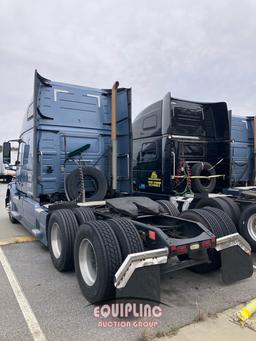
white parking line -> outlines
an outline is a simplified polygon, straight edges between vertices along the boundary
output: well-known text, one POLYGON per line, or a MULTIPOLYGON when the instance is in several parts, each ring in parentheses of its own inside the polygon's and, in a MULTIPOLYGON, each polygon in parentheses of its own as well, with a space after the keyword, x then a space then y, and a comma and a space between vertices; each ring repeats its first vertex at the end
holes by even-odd
POLYGON ((10 265, 1 247, 0 248, 0 261, 8 279, 11 287, 13 291, 21 310, 30 331, 34 340, 37 341, 47 341, 47 340, 44 334, 41 329, 39 324, 33 312, 29 303, 26 298, 16 277, 13 271, 12 270, 10 265))

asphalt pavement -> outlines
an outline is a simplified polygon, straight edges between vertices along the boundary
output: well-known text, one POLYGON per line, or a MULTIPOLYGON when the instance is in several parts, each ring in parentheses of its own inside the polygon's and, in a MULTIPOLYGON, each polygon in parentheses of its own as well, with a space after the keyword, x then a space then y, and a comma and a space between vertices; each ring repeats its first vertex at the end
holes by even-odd
MULTIPOLYGON (((0 243, 4 256, 8 262, 23 295, 31 309, 30 314, 34 316, 46 340, 77 340, 138 340, 146 329, 139 326, 103 328, 98 326, 101 319, 94 316, 94 307, 87 302, 81 292, 76 279, 75 273, 59 273, 52 265, 49 253, 39 242, 35 241, 13 244, 13 238, 28 236, 27 232, 22 226, 9 224, 7 212, 4 208, 4 198, 6 185, 0 183, 0 243), (9 241, 8 245, 3 245, 5 240, 9 241)), ((220 270, 206 275, 199 275, 186 270, 182 270, 162 279, 161 284, 161 301, 169 306, 161 306, 163 311, 160 318, 155 319, 158 325, 154 328, 149 328, 149 334, 159 334, 170 329, 176 329, 192 322, 198 318, 198 314, 202 313, 211 315, 250 300, 256 296, 256 273, 252 278, 241 281, 231 285, 224 285, 221 280, 220 270)), ((15 294, 5 270, 0 264, 0 341, 41 340, 38 335, 30 333, 28 317, 22 310, 19 299, 15 294)), ((254 254, 254 264, 256 264, 256 258, 254 254)))

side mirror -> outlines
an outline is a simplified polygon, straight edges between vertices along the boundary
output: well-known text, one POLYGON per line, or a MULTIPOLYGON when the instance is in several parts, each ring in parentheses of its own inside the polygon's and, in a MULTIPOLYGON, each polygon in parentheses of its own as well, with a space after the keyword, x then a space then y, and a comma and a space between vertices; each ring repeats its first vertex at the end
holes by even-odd
POLYGON ((4 142, 3 145, 3 163, 8 163, 8 165, 11 161, 11 143, 9 142, 4 142))

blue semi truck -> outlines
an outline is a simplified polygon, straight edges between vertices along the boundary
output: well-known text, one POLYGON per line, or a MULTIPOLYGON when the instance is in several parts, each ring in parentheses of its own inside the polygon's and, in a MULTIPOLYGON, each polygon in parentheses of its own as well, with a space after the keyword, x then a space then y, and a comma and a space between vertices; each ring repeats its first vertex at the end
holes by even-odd
MULTIPOLYGON (((93 303, 119 296, 149 297, 159 300, 160 290, 159 280, 161 272, 170 272, 185 268, 202 273, 222 267, 223 282, 228 283, 252 276, 253 270, 250 246, 238 232, 234 223, 228 214, 217 208, 208 207, 195 209, 180 213, 175 205, 168 200, 153 200, 144 195, 136 195, 133 191, 131 103, 131 89, 120 88, 117 81, 111 89, 97 89, 55 82, 45 78, 35 71, 33 100, 25 115, 21 134, 18 140, 19 146, 18 158, 16 164, 16 178, 8 185, 5 202, 11 223, 20 222, 42 243, 49 248, 53 264, 58 271, 66 271, 75 269, 79 284, 86 299, 93 303)), ((4 159, 10 158, 10 142, 5 142, 4 147, 4 159)), ((153 176, 152 181, 157 183, 158 179, 153 176)))
POLYGON ((240 116, 232 116, 231 119, 231 183, 232 187, 237 186, 246 186, 255 185, 254 154, 254 116, 248 116, 244 117, 240 116))

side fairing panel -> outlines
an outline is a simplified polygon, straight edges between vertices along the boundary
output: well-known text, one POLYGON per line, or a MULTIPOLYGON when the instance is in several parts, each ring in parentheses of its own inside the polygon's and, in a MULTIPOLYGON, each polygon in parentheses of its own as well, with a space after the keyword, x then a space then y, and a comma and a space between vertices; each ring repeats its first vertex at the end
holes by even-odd
POLYGON ((232 169, 231 173, 232 179, 232 184, 236 185, 240 182, 252 182, 253 178, 253 132, 252 128, 253 124, 253 119, 248 117, 243 117, 233 116, 231 122, 231 138, 232 142, 231 145, 231 163, 232 169))
POLYGON ((132 137, 131 114, 131 89, 124 89, 118 92, 117 106, 118 110, 117 117, 117 184, 119 192, 132 193, 132 137))

